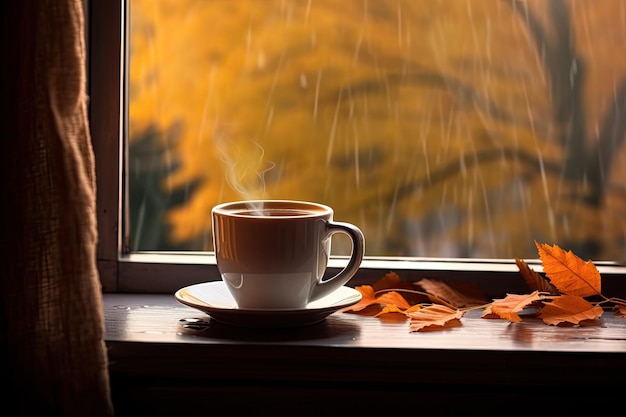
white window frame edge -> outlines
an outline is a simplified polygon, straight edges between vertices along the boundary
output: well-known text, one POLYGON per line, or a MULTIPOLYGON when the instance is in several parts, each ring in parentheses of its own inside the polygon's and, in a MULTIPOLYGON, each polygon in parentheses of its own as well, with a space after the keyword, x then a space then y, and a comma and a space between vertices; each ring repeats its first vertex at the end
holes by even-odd
MULTIPOLYGON (((126 51, 122 44, 128 7, 126 0, 85 0, 88 54, 88 88, 90 96, 90 127, 96 163, 97 208, 98 236, 97 261, 103 292, 152 293, 172 293, 183 286, 220 279, 213 254, 208 252, 128 253, 123 234, 125 214, 120 203, 125 201, 125 170, 119 168, 124 166, 124 119, 123 115, 125 83, 123 76, 126 51)), ((525 285, 514 260, 471 259, 395 258, 378 258, 366 257, 357 276, 350 281, 351 286, 370 282, 392 271, 408 281, 416 281, 422 278, 435 278, 474 282, 483 288, 488 287, 487 296, 525 290, 525 285)), ((623 284, 626 273, 626 266, 618 263, 604 262, 597 265, 602 276, 616 285, 618 279, 623 284)), ((329 273, 335 273, 346 261, 341 258, 331 258, 329 273)), ((538 259, 525 260, 536 272, 543 272, 538 259)))

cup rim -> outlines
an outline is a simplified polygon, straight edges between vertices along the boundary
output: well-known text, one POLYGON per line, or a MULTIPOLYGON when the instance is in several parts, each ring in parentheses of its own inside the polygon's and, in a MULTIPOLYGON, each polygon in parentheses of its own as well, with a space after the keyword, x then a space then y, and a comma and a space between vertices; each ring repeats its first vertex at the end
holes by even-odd
POLYGON ((313 218, 333 214, 333 209, 329 206, 320 203, 303 200, 277 199, 252 199, 248 200, 242 200, 225 202, 214 206, 212 209, 212 213, 230 217, 251 218, 260 218, 280 219, 289 218, 313 218), (296 210, 301 209, 306 211, 307 207, 322 210, 322 212, 309 213, 305 214, 272 216, 261 216, 243 213, 237 213, 230 210, 238 208, 252 210, 254 206, 260 204, 268 204, 279 208, 292 207, 296 210))

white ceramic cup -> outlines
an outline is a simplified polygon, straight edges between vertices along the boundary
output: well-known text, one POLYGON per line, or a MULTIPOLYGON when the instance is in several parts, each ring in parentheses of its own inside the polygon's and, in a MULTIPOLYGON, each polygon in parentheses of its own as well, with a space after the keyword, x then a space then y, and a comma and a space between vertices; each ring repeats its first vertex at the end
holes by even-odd
POLYGON ((310 302, 322 298, 344 285, 356 274, 364 256, 364 236, 359 228, 349 223, 333 222, 333 209, 318 203, 288 200, 248 200, 217 205, 212 210, 213 241, 219 273, 240 309, 302 309, 310 302), (331 250, 331 236, 336 233, 343 233, 349 236, 352 242, 352 253, 346 266, 335 276, 324 279, 331 250))

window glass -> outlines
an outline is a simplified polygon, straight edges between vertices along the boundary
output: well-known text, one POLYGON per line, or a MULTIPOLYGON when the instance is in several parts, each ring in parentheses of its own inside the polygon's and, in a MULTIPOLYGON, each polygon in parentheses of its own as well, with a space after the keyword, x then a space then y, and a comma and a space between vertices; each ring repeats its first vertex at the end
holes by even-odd
MULTIPOLYGON (((223 201, 257 198, 314 200, 334 207, 336 220, 357 224, 365 233, 367 256, 483 258, 537 258, 534 241, 559 245, 588 260, 622 260, 626 254, 626 84, 626 3, 619 0, 449 1, 379 0, 131 0, 129 18, 128 172, 130 221, 127 233, 133 251, 159 250, 212 251, 210 208, 223 201)), ((334 253, 342 256, 349 247, 340 239, 332 244, 334 253)))

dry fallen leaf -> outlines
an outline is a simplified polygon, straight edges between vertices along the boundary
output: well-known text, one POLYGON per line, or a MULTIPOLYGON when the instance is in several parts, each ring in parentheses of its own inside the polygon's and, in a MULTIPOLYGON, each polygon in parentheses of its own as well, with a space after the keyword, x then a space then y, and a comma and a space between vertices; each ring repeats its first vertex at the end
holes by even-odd
POLYGON ((471 283, 449 282, 424 278, 414 283, 416 285, 420 287, 426 292, 433 295, 436 299, 430 299, 434 302, 438 303, 442 300, 454 307, 459 308, 482 305, 488 303, 487 299, 479 288, 471 283))
POLYGON ((515 261, 521 274, 527 285, 531 291, 535 291, 535 290, 553 295, 559 295, 559 291, 546 279, 538 273, 530 268, 528 264, 524 261, 516 258, 515 261))
MULTIPOLYGON (((389 272, 372 284, 375 292, 378 293, 387 290, 414 290, 412 284, 406 281, 403 281, 397 273, 393 272, 389 272)), ((403 293, 403 298, 412 305, 424 302, 430 302, 429 298, 414 291, 412 292, 408 291, 403 293)))
POLYGON ((402 280, 398 274, 394 272, 389 272, 375 282, 372 286, 375 292, 378 291, 388 289, 412 289, 411 285, 407 282, 402 280))
POLYGON ((355 289, 361 293, 362 299, 358 303, 343 310, 345 312, 351 311, 356 312, 360 311, 372 305, 377 304, 376 298, 375 296, 375 292, 372 286, 366 285, 356 286, 355 289))
POLYGON ((601 279, 600 274, 596 266, 590 261, 584 261, 570 251, 565 251, 556 245, 552 246, 535 242, 543 265, 544 272, 551 282, 562 294, 577 295, 583 297, 599 295, 601 290, 601 279))
POLYGON ((380 296, 377 297, 373 287, 368 285, 354 287, 362 294, 362 298, 358 303, 343 310, 345 312, 358 312, 363 310, 372 305, 379 305, 385 308, 380 312, 375 315, 379 315, 388 312, 403 312, 411 308, 411 304, 400 294, 396 291, 383 292, 380 296))
POLYGON ((603 313, 603 309, 599 306, 595 306, 580 296, 572 295, 563 295, 554 298, 552 302, 544 302, 544 306, 541 310, 539 317, 547 324, 552 325, 557 325, 566 322, 577 325, 584 320, 594 320, 601 317, 603 313))
POLYGON ((481 314, 481 318, 490 319, 501 319, 501 317, 493 312, 492 309, 492 305, 490 305, 483 309, 483 313, 481 314))
POLYGON ((410 321, 409 327, 411 332, 420 331, 432 326, 435 327, 443 327, 452 321, 460 319, 464 314, 464 312, 460 310, 456 310, 440 304, 434 304, 422 308, 415 312, 408 314, 410 321))
MULTIPOLYGON (((355 287, 363 296, 360 302, 341 311, 361 312, 369 306, 377 306, 375 310, 368 309, 369 316, 376 310, 375 317, 403 320, 402 315, 410 318, 410 332, 418 331, 439 330, 461 325, 460 320, 469 308, 483 306, 482 318, 496 318, 505 319, 511 322, 521 322, 520 312, 532 308, 547 325, 555 325, 566 323, 578 325, 583 321, 599 319, 603 313, 601 305, 593 305, 583 297, 601 295, 601 280, 599 272, 595 265, 590 261, 585 262, 570 251, 565 251, 556 245, 552 246, 535 242, 543 265, 545 277, 532 270, 524 260, 514 259, 522 275, 532 294, 508 294, 502 299, 495 299, 488 305, 488 301, 480 289, 473 285, 454 281, 448 282, 423 278, 412 285, 401 280, 395 272, 389 272, 371 286, 367 285, 355 287), (421 287, 422 291, 416 291, 413 286, 421 287), (424 304, 425 300, 434 304, 424 304)), ((626 317, 626 302, 620 299, 603 299, 613 302, 617 317, 626 317)))
POLYGON ((531 294, 521 295, 513 294, 509 294, 503 299, 498 299, 494 300, 491 306, 491 312, 498 315, 502 318, 512 322, 521 322, 522 320, 517 313, 519 312, 536 301, 544 299, 546 295, 542 295, 539 291, 535 291, 531 294))
POLYGON ((374 316, 379 317, 385 314, 392 313, 399 313, 407 316, 411 313, 417 311, 423 307, 419 305, 410 306, 408 309, 403 309, 394 304, 388 304, 383 307, 381 311, 374 316))
POLYGON ((397 307, 402 310, 405 310, 411 307, 411 306, 402 295, 395 291, 390 291, 383 294, 376 299, 377 303, 385 305, 393 305, 397 307))

